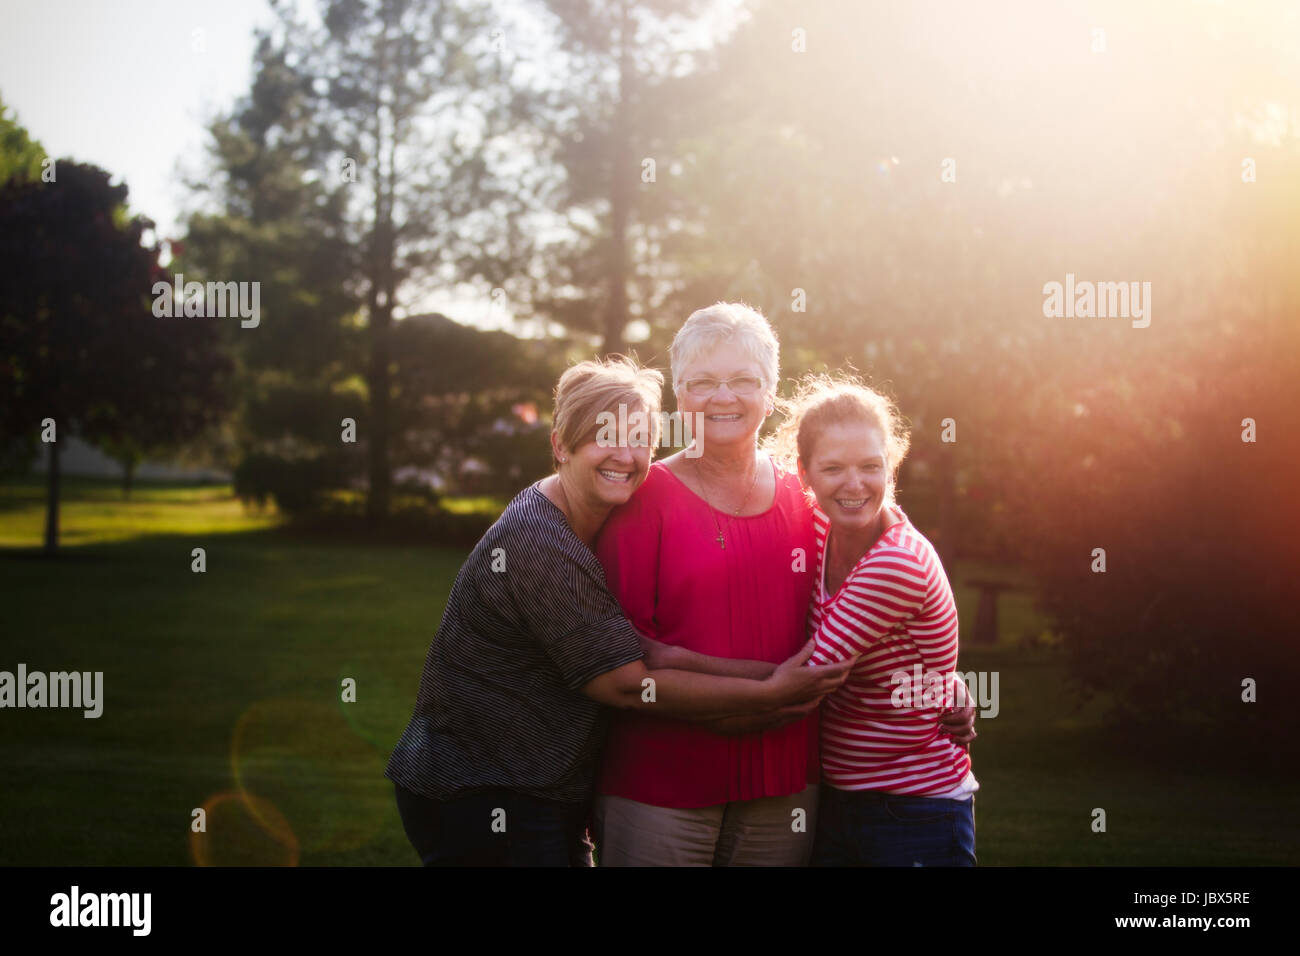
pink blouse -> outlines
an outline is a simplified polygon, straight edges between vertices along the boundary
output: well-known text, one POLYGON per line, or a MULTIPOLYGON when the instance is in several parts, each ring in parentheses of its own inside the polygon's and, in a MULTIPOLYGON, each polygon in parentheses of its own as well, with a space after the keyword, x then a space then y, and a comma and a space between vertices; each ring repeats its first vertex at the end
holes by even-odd
MULTIPOLYGON (((615 509, 603 527, 596 548, 610 588, 635 626, 659 641, 714 656, 780 663, 805 643, 807 615, 815 581, 816 549, 811 507, 795 475, 776 469, 776 496, 771 508, 758 515, 738 517, 712 508, 659 461, 627 504, 615 509), (720 527, 726 547, 716 541, 720 527)), ((621 712, 611 719, 598 786, 600 792, 662 807, 697 808, 733 801, 794 794, 819 779, 817 715, 772 731, 724 737, 702 729, 698 723, 621 712)))

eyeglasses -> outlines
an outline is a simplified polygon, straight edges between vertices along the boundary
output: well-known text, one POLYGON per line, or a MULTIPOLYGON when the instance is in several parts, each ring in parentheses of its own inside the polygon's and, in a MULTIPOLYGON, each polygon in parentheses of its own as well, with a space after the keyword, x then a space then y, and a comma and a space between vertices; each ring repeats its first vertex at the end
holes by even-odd
POLYGON ((762 380, 752 376, 742 376, 723 382, 710 378, 701 378, 689 380, 684 383, 684 387, 691 396, 704 397, 714 394, 721 385, 725 384, 734 395, 748 395, 759 391, 763 386, 762 380))

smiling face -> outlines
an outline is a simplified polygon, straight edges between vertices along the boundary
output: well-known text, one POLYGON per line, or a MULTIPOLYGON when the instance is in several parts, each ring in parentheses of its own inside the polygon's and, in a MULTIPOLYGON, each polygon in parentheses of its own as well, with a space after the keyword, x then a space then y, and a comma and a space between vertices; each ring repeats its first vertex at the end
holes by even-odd
POLYGON ((711 447, 718 448, 753 442, 772 407, 759 365, 740 348, 724 343, 702 354, 681 371, 677 396, 679 412, 694 426, 696 413, 703 413, 703 431, 695 436, 704 455, 708 456, 711 447), (723 383, 709 394, 698 394, 708 383, 723 383), (731 389, 734 384, 739 393, 731 389))
POLYGON ((820 507, 834 525, 850 532, 865 532, 874 526, 887 499, 889 488, 889 473, 884 434, 880 428, 866 420, 825 425, 815 440, 808 460, 799 462, 800 477, 816 496, 820 507))
MULTIPOLYGON (((652 457, 648 428, 628 427, 625 435, 618 435, 612 440, 591 438, 576 449, 566 449, 553 432, 552 442, 557 459, 561 461, 557 472, 569 501, 583 502, 588 510, 596 511, 624 504, 646 478, 652 457)), ((635 423, 637 417, 629 415, 635 423)))

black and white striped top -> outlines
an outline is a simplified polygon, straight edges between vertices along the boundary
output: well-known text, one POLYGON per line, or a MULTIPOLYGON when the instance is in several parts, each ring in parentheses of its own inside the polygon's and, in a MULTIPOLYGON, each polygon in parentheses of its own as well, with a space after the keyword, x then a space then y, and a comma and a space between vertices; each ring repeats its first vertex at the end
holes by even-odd
POLYGON ((433 799, 445 799, 485 787, 509 788, 546 799, 575 803, 588 801, 604 729, 603 708, 578 690, 597 676, 643 657, 636 633, 606 585, 604 570, 593 553, 574 533, 561 510, 534 484, 516 496, 474 549, 455 579, 440 626, 426 656, 414 714, 389 761, 386 776, 406 789, 433 799))

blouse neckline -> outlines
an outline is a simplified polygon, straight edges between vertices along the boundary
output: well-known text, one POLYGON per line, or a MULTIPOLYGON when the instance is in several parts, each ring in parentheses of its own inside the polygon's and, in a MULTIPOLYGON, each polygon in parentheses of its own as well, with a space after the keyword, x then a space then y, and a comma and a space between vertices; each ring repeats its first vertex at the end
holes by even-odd
POLYGON ((550 507, 558 516, 561 524, 568 533, 582 548, 586 552, 594 557, 594 552, 590 546, 577 535, 562 508, 548 497, 540 488, 541 481, 545 478, 536 480, 529 488, 545 505, 550 507))
POLYGON ((715 507, 700 495, 696 493, 664 462, 654 462, 651 467, 659 467, 698 501, 716 513, 737 520, 747 520, 765 517, 777 508, 781 490, 780 474, 774 460, 769 454, 768 459, 773 471, 774 483, 774 493, 773 500, 769 507, 760 513, 749 515, 737 515, 715 507))

